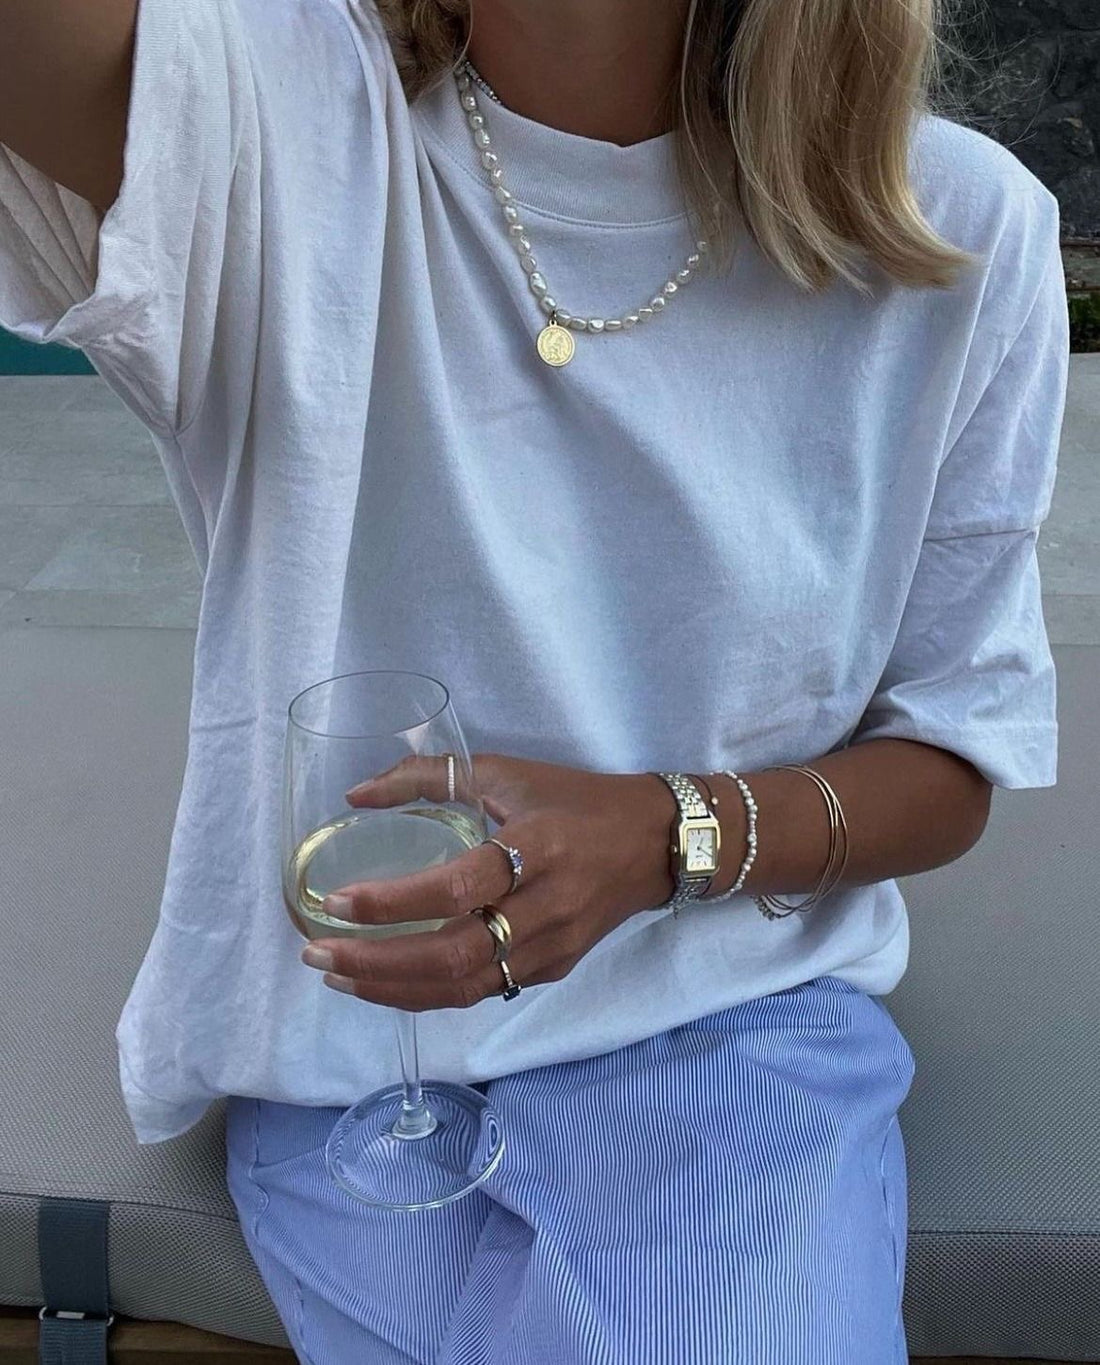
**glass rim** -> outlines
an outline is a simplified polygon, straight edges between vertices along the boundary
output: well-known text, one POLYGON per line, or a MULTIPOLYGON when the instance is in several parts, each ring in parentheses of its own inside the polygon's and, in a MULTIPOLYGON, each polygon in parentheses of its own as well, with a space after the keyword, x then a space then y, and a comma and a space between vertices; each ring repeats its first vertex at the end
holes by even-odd
POLYGON ((305 733, 333 739, 364 739, 403 735, 419 729, 435 720, 446 710, 450 703, 449 689, 442 681, 432 676, 410 670, 361 670, 322 680, 309 686, 295 696, 287 706, 288 724, 305 733), (347 679, 384 676, 414 678, 429 682, 441 689, 444 700, 435 712, 411 725, 395 730, 385 730, 377 732, 358 732, 352 735, 335 735, 328 731, 318 731, 302 724, 293 714, 295 705, 311 692, 347 679))

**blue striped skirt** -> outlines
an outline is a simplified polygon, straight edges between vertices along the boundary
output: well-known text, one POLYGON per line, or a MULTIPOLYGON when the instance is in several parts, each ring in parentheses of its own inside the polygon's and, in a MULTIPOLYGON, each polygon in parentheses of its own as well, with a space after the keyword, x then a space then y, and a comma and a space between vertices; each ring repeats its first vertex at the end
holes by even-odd
POLYGON ((908 1365, 902 1305, 907 1227, 906 1164, 897 1112, 914 1076, 913 1054, 885 1006, 849 983, 827 976, 751 1000, 607 1054, 492 1079, 483 1085, 507 1128, 505 1158, 483 1186, 450 1206, 411 1214, 374 1210, 347 1195, 328 1176, 323 1160, 326 1138, 344 1109, 303 1107, 233 1096, 227 1102, 227 1178, 245 1239, 300 1360, 312 1365, 908 1365))

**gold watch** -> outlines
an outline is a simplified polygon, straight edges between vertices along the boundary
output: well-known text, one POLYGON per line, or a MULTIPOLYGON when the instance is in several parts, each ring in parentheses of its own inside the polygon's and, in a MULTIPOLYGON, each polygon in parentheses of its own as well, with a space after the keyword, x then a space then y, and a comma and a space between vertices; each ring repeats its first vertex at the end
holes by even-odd
POLYGON ((661 772, 656 774, 670 787, 677 802, 680 815, 672 828, 670 840, 671 868, 676 885, 674 895, 668 903, 677 917, 683 905, 704 895, 719 869, 720 837, 719 823, 699 787, 687 774, 661 772))

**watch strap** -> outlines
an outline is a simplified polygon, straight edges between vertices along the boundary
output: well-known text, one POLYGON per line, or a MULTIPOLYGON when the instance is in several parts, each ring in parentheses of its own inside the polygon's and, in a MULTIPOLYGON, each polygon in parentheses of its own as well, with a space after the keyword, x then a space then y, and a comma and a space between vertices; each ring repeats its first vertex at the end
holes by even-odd
POLYGON ((711 810, 695 782, 683 773, 660 773, 658 774, 670 787, 676 797, 682 818, 704 818, 711 815, 711 810))
MULTIPOLYGON (((669 786, 677 802, 679 818, 675 826, 677 835, 672 847, 678 850, 680 846, 679 829, 685 820, 713 817, 713 812, 695 782, 686 774, 658 772, 658 776, 669 786)), ((672 908, 674 916, 678 916, 680 908, 685 904, 696 900, 704 894, 712 882, 715 873, 690 875, 674 865, 673 872, 676 890, 667 904, 672 908)))

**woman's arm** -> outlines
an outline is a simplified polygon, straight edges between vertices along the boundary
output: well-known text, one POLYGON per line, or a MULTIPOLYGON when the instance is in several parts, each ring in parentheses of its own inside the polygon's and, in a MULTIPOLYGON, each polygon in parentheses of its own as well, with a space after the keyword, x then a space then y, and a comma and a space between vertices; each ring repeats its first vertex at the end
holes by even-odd
POLYGON ((116 200, 122 180, 138 0, 0 0, 0 142, 58 183, 92 203, 104 214, 116 200))
MULTIPOLYGON (((881 737, 804 763, 822 775, 837 793, 847 824, 849 858, 838 887, 863 885, 929 870, 958 859, 979 841, 988 819, 993 786, 967 761, 946 750, 914 741, 881 737)), ((754 895, 805 896, 816 889, 825 870, 829 849, 829 817, 818 786, 804 774, 782 770, 738 774, 747 782, 757 804, 757 854, 741 890, 754 895)), ((741 793, 731 778, 700 773, 719 800, 718 815, 721 832, 721 869, 703 900, 725 893, 734 883, 746 852, 747 817, 741 793)), ((654 905, 672 893, 667 838, 654 850, 651 836, 650 853, 654 867, 654 905)), ((677 813, 675 800, 664 782, 651 777, 655 815, 651 830, 661 823, 667 833, 677 813)))

